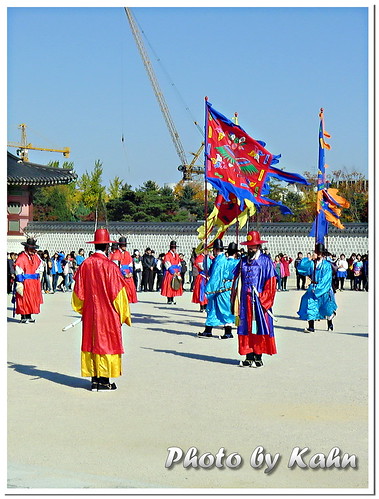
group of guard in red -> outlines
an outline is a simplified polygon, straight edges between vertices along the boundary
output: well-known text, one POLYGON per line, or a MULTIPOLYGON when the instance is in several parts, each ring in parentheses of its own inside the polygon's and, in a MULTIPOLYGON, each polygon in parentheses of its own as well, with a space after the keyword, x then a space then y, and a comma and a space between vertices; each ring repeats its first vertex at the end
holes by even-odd
MULTIPOLYGON (((263 365, 261 353, 276 354, 271 311, 276 289, 273 280, 275 274, 269 257, 260 251, 262 241, 258 232, 253 231, 248 234, 247 246, 248 254, 237 260, 237 245, 231 242, 225 255, 222 240, 216 240, 212 255, 205 249, 194 261, 199 272, 194 285, 192 302, 200 304, 200 312, 207 312, 205 331, 197 336, 201 338, 212 337, 211 329, 215 326, 224 326, 224 334, 218 338, 225 339, 232 338, 232 322, 237 324, 240 354, 246 355, 246 360, 240 363, 241 367, 259 367, 263 365)), ((74 277, 75 284, 72 295, 72 306, 82 317, 81 376, 91 377, 91 391, 114 391, 117 385, 109 379, 122 375, 122 362, 123 346, 121 330, 122 324, 132 325, 129 304, 138 302, 134 281, 132 257, 126 248, 128 242, 124 236, 117 241, 112 241, 107 229, 96 229, 94 240, 87 243, 95 245, 95 252, 81 263, 74 277), (110 245, 118 248, 109 253, 110 245)), ((32 237, 22 243, 25 249, 15 261, 16 275, 13 299, 15 306, 14 313, 21 315, 21 323, 36 322, 31 316, 40 313, 40 306, 43 301, 39 277, 39 271, 42 263, 37 253, 37 241, 32 237)), ((181 268, 176 241, 171 241, 169 250, 163 258, 164 274, 160 295, 167 297, 167 305, 175 305, 175 299, 183 294, 183 284, 180 272, 181 268)))

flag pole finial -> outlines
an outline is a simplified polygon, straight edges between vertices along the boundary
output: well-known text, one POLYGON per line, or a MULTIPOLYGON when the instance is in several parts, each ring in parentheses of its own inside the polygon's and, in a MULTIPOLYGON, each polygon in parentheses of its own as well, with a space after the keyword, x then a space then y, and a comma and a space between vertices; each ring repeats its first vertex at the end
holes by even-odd
POLYGON ((205 101, 208 101, 208 96, 205 96, 205 101))

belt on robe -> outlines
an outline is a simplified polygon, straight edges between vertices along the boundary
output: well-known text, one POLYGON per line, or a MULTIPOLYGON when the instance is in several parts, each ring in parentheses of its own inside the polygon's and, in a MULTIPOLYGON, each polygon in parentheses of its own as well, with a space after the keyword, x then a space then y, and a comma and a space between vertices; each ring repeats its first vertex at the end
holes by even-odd
POLYGON ((36 280, 39 279, 39 273, 34 273, 36 274, 22 274, 16 275, 15 281, 18 282, 23 282, 23 281, 28 279, 32 279, 36 280))
POLYGON ((131 270, 129 265, 121 265, 120 270, 121 268, 121 272, 125 275, 131 273, 131 270))

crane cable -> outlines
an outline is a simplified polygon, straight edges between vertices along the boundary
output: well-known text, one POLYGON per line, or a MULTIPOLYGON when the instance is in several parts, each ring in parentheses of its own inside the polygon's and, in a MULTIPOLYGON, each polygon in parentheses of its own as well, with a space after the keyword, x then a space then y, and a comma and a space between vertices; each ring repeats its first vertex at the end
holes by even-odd
POLYGON ((171 86, 176 92, 182 104, 187 112, 190 116, 193 123, 196 126, 202 137, 204 136, 204 132, 198 123, 198 122, 191 111, 177 87, 173 81, 170 75, 161 61, 160 57, 157 54, 151 44, 144 31, 141 27, 134 15, 136 24, 138 25, 139 29, 146 41, 148 45, 156 60, 161 67, 167 78, 171 86))
MULTIPOLYGON (((124 98, 121 98, 121 103, 120 107, 121 111, 121 138, 122 150, 129 177, 129 179, 131 174, 130 163, 128 160, 127 152, 125 142, 125 113, 124 98)), ((121 71, 121 75, 120 79, 121 85, 121 95, 124 95, 126 87, 125 82, 126 81, 124 69, 126 67, 126 63, 125 50, 121 48, 120 52, 121 56, 120 65, 121 71)), ((120 19, 120 32, 123 33, 123 20, 120 19)))

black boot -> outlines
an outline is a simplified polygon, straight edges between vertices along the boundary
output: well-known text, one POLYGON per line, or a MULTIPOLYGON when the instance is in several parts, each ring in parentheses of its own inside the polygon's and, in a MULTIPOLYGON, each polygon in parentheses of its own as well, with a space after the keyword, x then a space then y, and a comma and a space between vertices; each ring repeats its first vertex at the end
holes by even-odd
POLYGON ((109 378, 105 377, 99 377, 98 380, 98 384, 97 391, 107 391, 116 390, 117 388, 116 384, 114 383, 110 383, 109 378))
POLYGON ((331 319, 328 319, 327 322, 328 328, 327 326, 327 331, 331 330, 332 332, 334 328, 333 326, 333 323, 331 319))
POLYGON ((242 367, 254 367, 254 354, 253 352, 246 354, 246 358, 244 361, 240 361, 239 366, 242 367))
POLYGON ((233 338, 232 329, 232 327, 230 326, 224 326, 224 335, 220 336, 219 335, 219 339, 228 339, 233 338))
POLYGON ((98 390, 98 386, 99 378, 95 376, 93 376, 91 380, 91 391, 96 391, 98 390))
POLYGON ((255 367, 263 367, 262 354, 257 354, 253 353, 254 357, 255 367))
POLYGON ((308 328, 306 328, 305 327, 304 332, 309 333, 311 333, 315 331, 314 326, 314 320, 309 320, 308 323, 308 328))
POLYGON ((204 332, 199 332, 197 335, 198 337, 203 338, 207 338, 212 337, 212 326, 207 326, 206 324, 204 332))

